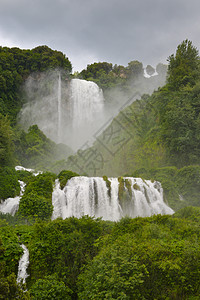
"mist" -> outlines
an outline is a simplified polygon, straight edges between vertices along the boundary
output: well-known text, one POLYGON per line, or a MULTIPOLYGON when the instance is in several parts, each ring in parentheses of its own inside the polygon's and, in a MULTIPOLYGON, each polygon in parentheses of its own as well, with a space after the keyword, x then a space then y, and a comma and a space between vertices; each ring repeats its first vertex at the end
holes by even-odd
POLYGON ((18 116, 18 122, 26 131, 32 125, 37 124, 47 137, 57 143, 66 144, 75 151, 79 149, 84 143, 88 141, 91 137, 101 125, 104 120, 105 113, 104 108, 105 102, 102 90, 93 82, 77 79, 70 80, 61 70, 56 70, 50 72, 34 74, 27 79, 23 87, 24 92, 25 102, 18 116))
POLYGON ((26 81, 23 87, 25 102, 18 116, 18 121, 25 130, 28 130, 29 126, 37 124, 39 128, 43 131, 46 136, 58 144, 64 144, 68 146, 75 152, 79 149, 85 149, 89 147, 95 142, 95 138, 102 133, 118 114, 122 110, 144 94, 150 94, 160 86, 165 85, 166 72, 157 73, 156 69, 154 74, 148 75, 145 70, 145 76, 140 76, 139 78, 130 80, 125 88, 114 88, 107 90, 103 93, 101 89, 93 82, 79 79, 74 79, 70 80, 68 75, 61 70, 55 70, 42 73, 32 74, 26 81))

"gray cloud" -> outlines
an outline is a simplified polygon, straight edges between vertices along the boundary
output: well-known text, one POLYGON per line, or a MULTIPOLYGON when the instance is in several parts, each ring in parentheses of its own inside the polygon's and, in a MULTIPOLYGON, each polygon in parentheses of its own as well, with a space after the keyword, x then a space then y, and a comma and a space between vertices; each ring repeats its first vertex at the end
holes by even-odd
POLYGON ((0 43, 4 46, 17 46, 21 48, 31 48, 41 45, 47 45, 52 48, 63 52, 69 57, 75 70, 81 70, 94 61, 106 61, 119 64, 126 65, 132 60, 137 60, 142 61, 144 65, 149 64, 155 65, 159 62, 166 62, 166 58, 174 52, 178 44, 188 37, 198 49, 200 46, 199 34, 200 36, 199 17, 200 1, 194 0, 94 0, 1 0, 0 19, 0 43))

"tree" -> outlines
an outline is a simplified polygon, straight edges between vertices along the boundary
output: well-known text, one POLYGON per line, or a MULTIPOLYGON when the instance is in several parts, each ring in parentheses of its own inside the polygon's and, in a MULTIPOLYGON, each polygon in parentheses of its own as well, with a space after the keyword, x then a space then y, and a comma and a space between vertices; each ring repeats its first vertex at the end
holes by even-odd
POLYGON ((71 290, 67 287, 66 287, 64 283, 56 278, 56 276, 52 275, 51 276, 47 276, 43 279, 41 279, 37 280, 35 284, 32 285, 30 292, 33 300, 48 300, 46 299, 54 300, 52 299, 59 300, 70 300, 71 298, 70 293, 71 295, 71 290))
POLYGON ((18 261, 16 245, 19 247, 18 243, 18 239, 16 239, 16 235, 15 237, 13 233, 14 233, 13 229, 9 229, 9 227, 5 225, 7 224, 2 222, 0 226, 3 230, 1 230, 0 235, 0 291, 0 300, 13 300, 17 299, 22 300, 28 300, 30 299, 29 292, 25 291, 25 286, 22 284, 17 283, 16 277, 14 273, 13 274, 14 269, 9 267, 9 264, 8 259, 12 260, 12 265, 14 260, 18 261), (2 241, 4 238, 4 245, 3 245, 2 241))
POLYGON ((12 273, 12 274, 6 277, 1 277, 1 273, 0 276, 0 299, 5 300, 13 300, 17 299, 22 300, 30 300, 30 296, 29 292, 23 290, 24 287, 17 283, 15 274, 12 273))
POLYGON ((137 254, 133 253, 136 246, 130 236, 125 236, 120 238, 117 242, 104 248, 94 259, 85 271, 79 277, 79 287, 80 291, 79 295, 79 299, 139 299, 143 299, 142 295, 140 291, 140 286, 142 285, 144 276, 146 273, 146 269, 145 265, 140 263, 137 254))
POLYGON ((137 61, 132 61, 128 63, 128 65, 127 69, 129 74, 129 78, 137 78, 141 76, 142 74, 143 76, 143 64, 141 62, 137 61))
POLYGON ((88 65, 87 64, 87 69, 82 71, 80 74, 83 78, 83 79, 87 79, 91 77, 95 79, 97 79, 100 75, 101 77, 101 72, 104 71, 106 75, 107 74, 111 71, 112 71, 112 65, 111 63, 103 62, 98 62, 100 63, 95 63, 88 65))
POLYGON ((14 164, 13 151, 12 134, 12 130, 10 126, 10 123, 7 117, 4 117, 4 116, 0 114, 0 166, 3 167, 7 166, 11 166, 14 164))
POLYGON ((33 72, 41 72, 59 68, 63 70, 68 77, 71 72, 72 67, 70 62, 66 56, 61 52, 53 50, 46 46, 39 46, 32 50, 22 50, 16 47, 12 48, 4 47, 0 47, 0 112, 4 115, 8 114, 11 121, 16 122, 16 118, 22 106, 24 100, 21 94, 20 88, 24 80, 33 72))
POLYGON ((183 87, 188 85, 189 86, 194 86, 195 84, 196 79, 199 78, 199 57, 197 48, 192 45, 192 42, 186 39, 186 40, 181 43, 178 47, 175 55, 175 57, 173 53, 168 59, 169 64, 168 69, 168 84, 170 89, 173 90, 178 90, 183 87))
POLYGON ((18 181, 17 173, 14 168, 3 167, 5 168, 0 169, 0 198, 1 200, 9 198, 13 198, 18 195, 20 194, 20 185, 18 181))

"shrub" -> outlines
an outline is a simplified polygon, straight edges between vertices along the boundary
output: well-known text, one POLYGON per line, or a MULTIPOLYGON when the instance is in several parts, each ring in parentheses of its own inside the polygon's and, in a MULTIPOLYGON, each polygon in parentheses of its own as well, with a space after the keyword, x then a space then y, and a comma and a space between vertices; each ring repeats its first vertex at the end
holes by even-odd
POLYGON ((20 194, 20 185, 18 181, 17 173, 16 173, 15 169, 6 167, 7 168, 0 169, 0 200, 3 199, 12 198, 20 194))

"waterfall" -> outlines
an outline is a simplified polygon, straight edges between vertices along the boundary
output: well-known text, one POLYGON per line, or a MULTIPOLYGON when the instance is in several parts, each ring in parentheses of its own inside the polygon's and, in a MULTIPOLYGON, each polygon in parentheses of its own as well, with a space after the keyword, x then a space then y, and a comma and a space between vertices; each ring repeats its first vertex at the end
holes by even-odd
POLYGON ((71 99, 72 127, 81 129, 81 127, 83 124, 87 125, 85 126, 93 124, 93 122, 97 120, 98 115, 102 112, 104 103, 103 93, 95 83, 91 81, 87 81, 79 79, 73 79, 70 84, 71 99))
MULTIPOLYGON (((18 180, 18 181, 20 185, 20 195, 13 198, 9 198, 3 201, 4 200, 0 200, 0 212, 4 214, 8 213, 14 216, 17 211, 18 211, 19 205, 20 200, 25 190, 25 188, 26 184, 22 181, 18 180)), ((35 176, 36 176, 42 173, 42 171, 36 171, 33 169, 28 169, 21 166, 15 166, 15 170, 18 171, 27 171, 31 173, 35 176)))
POLYGON ((75 150, 83 146, 100 127, 104 116, 104 100, 102 90, 94 82, 78 79, 72 79, 70 82, 62 80, 61 73, 56 72, 48 76, 41 76, 39 81, 35 80, 31 77, 27 80, 25 87, 27 101, 21 110, 18 119, 23 128, 26 130, 32 125, 37 124, 40 129, 44 132, 47 137, 56 142, 63 143, 68 145, 75 150))
POLYGON ((82 146, 87 142, 91 140, 91 138, 96 131, 101 127, 102 121, 104 117, 104 99, 102 91, 94 82, 78 79, 72 79, 69 86, 69 95, 67 105, 65 109, 65 114, 62 119, 63 128, 62 141, 67 144, 75 150, 79 149, 82 146))
POLYGON ((18 269, 17 282, 21 282, 21 279, 23 283, 25 283, 27 276, 28 278, 27 270, 29 263, 29 252, 25 245, 23 243, 21 246, 24 251, 24 252, 21 258, 20 259, 18 267, 18 269))
MULTIPOLYGON (((15 166, 15 170, 18 171, 26 171, 31 173, 35 176, 36 176, 43 173, 42 171, 35 171, 34 169, 26 168, 22 167, 24 166, 15 166)), ((20 191, 23 192, 23 190, 20 191)))
POLYGON ((60 185, 58 179, 56 182, 52 197, 52 203, 54 208, 53 212, 52 219, 59 217, 65 218, 73 216, 79 218, 85 215, 101 217, 106 220, 116 221, 125 216, 135 217, 139 216, 144 217, 150 216, 156 214, 173 214, 173 210, 164 203, 163 198, 163 192, 160 182, 152 182, 148 180, 143 181, 142 179, 138 178, 124 177, 121 182, 116 178, 107 178, 110 183, 110 187, 107 186, 103 178, 99 177, 87 177, 81 176, 79 177, 74 177, 69 180, 63 190, 60 189, 60 185))
POLYGON ((61 142, 61 75, 59 71, 58 80, 58 100, 57 98, 58 104, 58 135, 57 133, 58 137, 58 141, 57 141, 58 143, 61 142))
POLYGON ((4 214, 8 213, 14 216, 17 211, 19 207, 19 204, 21 197, 23 194, 25 188, 25 184, 24 182, 19 180, 21 190, 20 192, 20 196, 17 196, 13 198, 9 198, 4 201, 1 201, 0 206, 0 212, 4 214))

